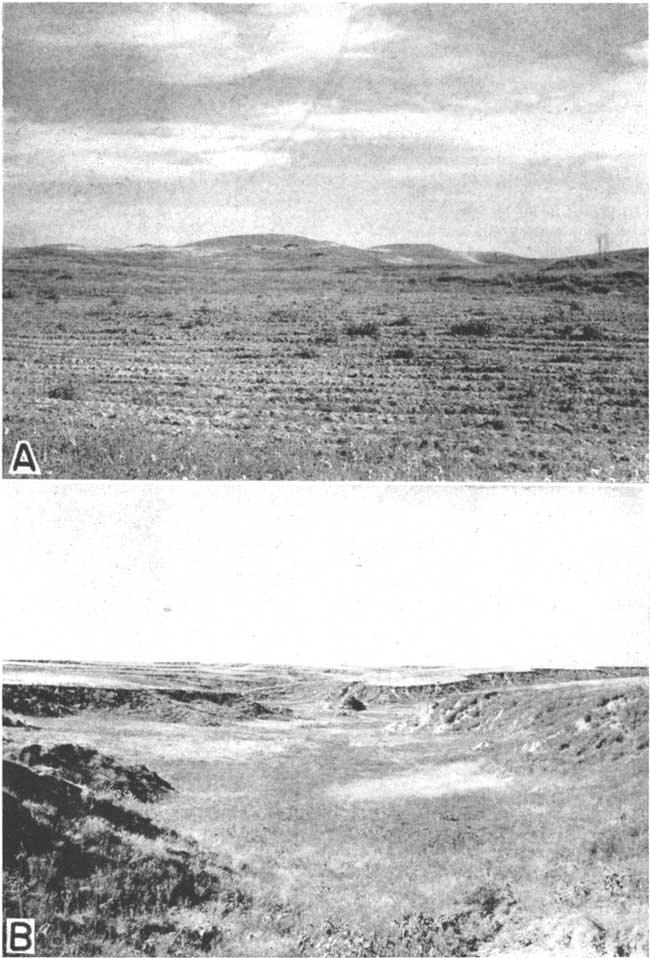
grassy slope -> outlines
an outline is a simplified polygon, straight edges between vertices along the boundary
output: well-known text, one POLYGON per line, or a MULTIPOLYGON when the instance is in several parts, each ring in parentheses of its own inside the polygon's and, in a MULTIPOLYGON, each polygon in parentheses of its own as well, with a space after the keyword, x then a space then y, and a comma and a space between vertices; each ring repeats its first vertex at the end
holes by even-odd
MULTIPOLYGON (((111 793, 81 788, 47 765, 34 772, 21 763, 5 761, 3 769, 3 908, 6 915, 32 917, 36 922, 39 955, 164 954, 191 955, 216 947, 221 937, 220 920, 233 910, 249 908, 249 899, 241 890, 231 869, 214 855, 206 855, 196 845, 159 826, 111 793)), ((106 785, 106 768, 98 788, 106 785)))

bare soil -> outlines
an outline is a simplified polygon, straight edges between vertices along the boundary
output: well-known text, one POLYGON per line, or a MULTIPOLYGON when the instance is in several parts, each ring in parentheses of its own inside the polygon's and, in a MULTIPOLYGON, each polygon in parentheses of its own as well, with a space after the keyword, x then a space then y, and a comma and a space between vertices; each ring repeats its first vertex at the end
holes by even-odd
POLYGON ((484 772, 479 762, 455 762, 426 768, 415 768, 407 773, 376 778, 364 778, 333 788, 330 792, 336 799, 346 801, 378 801, 395 800, 407 797, 436 797, 481 789, 505 788, 509 782, 506 777, 484 772))

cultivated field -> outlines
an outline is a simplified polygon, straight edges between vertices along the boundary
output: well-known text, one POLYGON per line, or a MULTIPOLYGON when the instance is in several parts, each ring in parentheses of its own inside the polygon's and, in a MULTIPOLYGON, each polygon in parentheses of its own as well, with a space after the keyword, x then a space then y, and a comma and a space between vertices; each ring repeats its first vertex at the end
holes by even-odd
POLYGON ((414 669, 389 676, 311 670, 226 668, 173 667, 114 668, 41 663, 4 670, 4 914, 37 918, 37 953, 51 955, 500 955, 511 954, 647 955, 648 854, 647 829, 648 684, 645 670, 551 671, 425 675, 421 684, 414 669))
POLYGON ((30 440, 45 477, 61 478, 350 479, 448 480, 644 480, 647 475, 647 250, 635 250, 555 262, 525 261, 505 256, 461 257, 433 247, 401 246, 365 251, 286 236, 234 237, 183 248, 93 252, 63 246, 4 252, 4 473, 18 438, 30 440))

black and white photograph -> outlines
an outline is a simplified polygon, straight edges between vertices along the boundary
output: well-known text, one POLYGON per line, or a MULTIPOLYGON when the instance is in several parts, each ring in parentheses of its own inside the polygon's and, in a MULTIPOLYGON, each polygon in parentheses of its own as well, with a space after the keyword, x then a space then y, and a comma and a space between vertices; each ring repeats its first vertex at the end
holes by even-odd
POLYGON ((648 385, 648 11, 646 3, 322 2, 14 2, 2 2, 3 149, 1 586, 3 595, 2 954, 52 958, 521 958, 649 958, 649 809, 650 523, 648 385))
POLYGON ((13 567, 11 608, 14 640, 3 664, 4 913, 42 956, 182 956, 648 956, 648 789, 647 510, 636 489, 595 486, 558 498, 554 488, 497 489, 487 497, 471 487, 454 488, 452 496, 390 484, 371 502, 361 485, 340 484, 327 510, 313 483, 275 500, 248 500, 248 523, 230 498, 215 508, 210 484, 153 484, 166 492, 121 496, 119 514, 110 495, 68 484, 32 519, 11 522, 13 567))
POLYGON ((648 474, 647 11, 644 3, 436 4, 8 3, 3 4, 4 131, 4 466, 4 476, 76 479, 547 481, 646 481, 648 474))

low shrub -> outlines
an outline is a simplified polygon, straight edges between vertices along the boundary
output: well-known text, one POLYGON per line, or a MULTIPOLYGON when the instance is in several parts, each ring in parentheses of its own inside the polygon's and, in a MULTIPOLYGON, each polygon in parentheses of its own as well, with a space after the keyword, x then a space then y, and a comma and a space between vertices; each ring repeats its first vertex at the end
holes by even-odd
POLYGON ((451 335, 464 336, 473 336, 475 337, 492 335, 494 331, 490 322, 483 319, 474 319, 464 322, 453 324, 450 329, 451 335))
POLYGON ((404 360, 412 360, 415 356, 415 351, 409 346, 401 347, 396 349, 389 354, 389 358, 393 359, 404 360))
POLYGON ((53 399, 67 401, 73 401, 81 399, 79 389, 71 382, 56 385, 49 389, 47 394, 48 398, 53 399))
POLYGON ((351 337, 363 337, 378 338, 380 334, 380 329, 379 324, 374 321, 367 321, 360 323, 349 323, 345 328, 345 333, 351 337))

